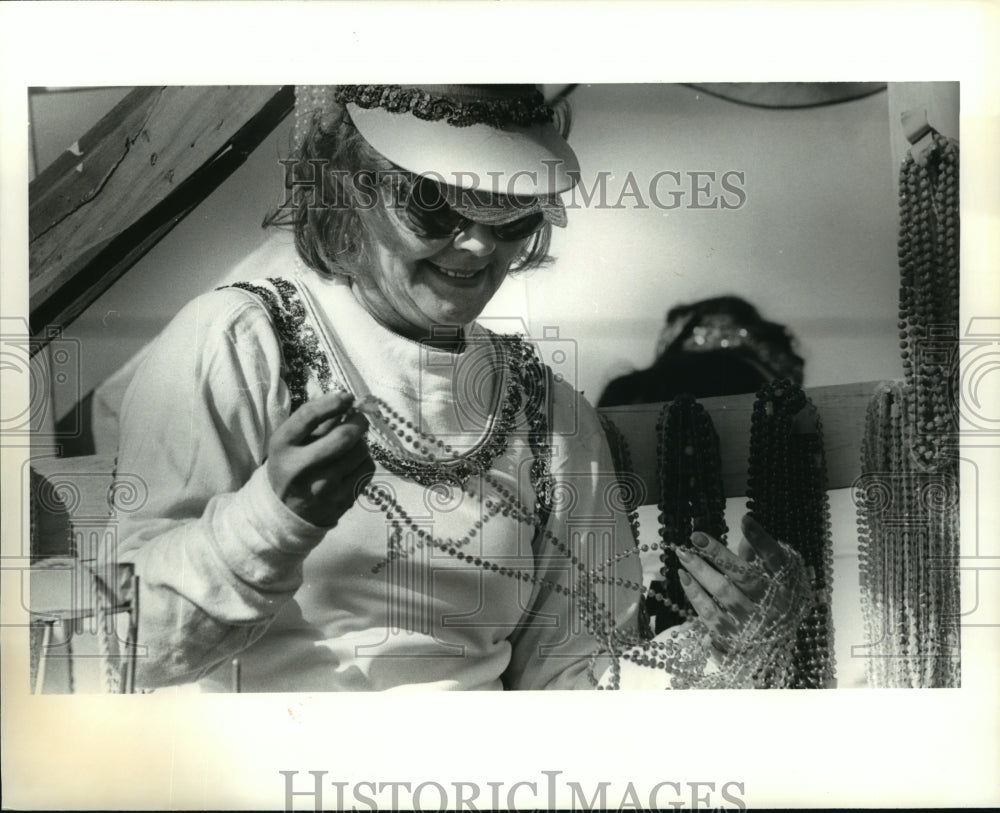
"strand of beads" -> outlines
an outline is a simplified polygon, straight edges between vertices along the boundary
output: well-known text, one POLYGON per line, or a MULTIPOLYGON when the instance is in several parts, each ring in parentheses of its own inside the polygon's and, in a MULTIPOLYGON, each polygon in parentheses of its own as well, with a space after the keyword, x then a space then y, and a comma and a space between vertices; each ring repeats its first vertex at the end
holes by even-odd
MULTIPOLYGON (((482 521, 478 521, 465 538, 457 540, 439 540, 417 525, 387 490, 378 486, 368 486, 367 497, 384 512, 396 533, 408 529, 417 540, 416 547, 430 545, 475 566, 567 595, 576 602, 578 617, 598 644, 589 657, 589 678, 597 686, 596 667, 601 656, 609 656, 611 669, 607 689, 620 689, 620 663, 623 658, 634 659, 634 652, 643 652, 638 661, 649 667, 680 671, 673 681, 673 688, 695 687, 742 688, 751 685, 787 685, 786 670, 782 665, 782 653, 791 651, 785 619, 771 621, 775 582, 733 653, 723 661, 722 672, 707 679, 703 672, 711 650, 707 630, 698 618, 690 622, 698 634, 674 634, 669 642, 644 641, 638 630, 623 630, 617 627, 616 617, 603 599, 598 586, 611 583, 622 589, 643 595, 646 591, 642 584, 605 574, 606 568, 635 553, 635 549, 622 551, 603 563, 589 563, 549 531, 541 514, 528 508, 487 470, 461 487, 468 496, 489 501, 489 511, 482 521), (565 584, 538 577, 535 573, 497 564, 484 558, 466 554, 461 548, 489 518, 501 512, 534 526, 542 541, 566 557, 578 574, 565 584), (471 484, 482 481, 498 496, 487 498, 471 484), (751 681, 746 675, 759 673, 771 682, 751 681), (748 674, 747 663, 756 664, 748 674)), ((359 406, 373 419, 386 422, 390 430, 401 418, 386 405, 374 398, 359 406)), ((448 445, 426 433, 416 432, 421 442, 444 452, 449 450, 448 445)), ((794 584, 797 577, 794 573, 782 573, 777 577, 794 584)), ((801 565, 801 560, 790 553, 789 558, 801 565)), ((796 601, 796 606, 806 606, 804 602, 796 601)))
MULTIPOLYGON (((397 455, 390 452, 388 447, 369 437, 367 442, 372 458, 391 472, 426 486, 434 486, 441 483, 460 485, 475 473, 490 467, 493 461, 505 451, 525 394, 531 394, 524 382, 530 375, 528 367, 533 352, 526 342, 511 336, 498 336, 495 341, 496 359, 490 362, 508 371, 506 386, 495 422, 487 440, 471 452, 461 457, 455 456, 455 450, 444 444, 445 457, 434 457, 434 451, 426 445, 413 422, 400 416, 392 431, 401 443, 409 444, 416 454, 412 457, 397 455)), ((529 397, 529 403, 524 405, 533 437, 539 420, 537 409, 529 397)), ((545 458, 547 450, 540 448, 537 452, 535 465, 545 467, 539 460, 545 458)))
MULTIPOLYGON (((545 527, 546 517, 539 511, 530 511, 518 497, 501 483, 487 469, 480 469, 477 478, 470 478, 459 486, 467 496, 483 501, 487 511, 460 539, 439 540, 417 524, 385 488, 371 485, 365 488, 365 497, 384 514, 397 535, 408 529, 416 541, 411 549, 432 546, 458 559, 495 573, 571 596, 575 600, 580 621, 600 643, 591 660, 590 680, 595 685, 599 684, 593 668, 599 654, 610 654, 612 675, 609 688, 619 688, 620 677, 619 656, 626 647, 635 645, 642 639, 638 630, 622 631, 617 629, 614 615, 599 597, 599 585, 610 583, 629 591, 642 592, 642 585, 619 577, 607 576, 599 571, 636 552, 628 550, 591 569, 583 557, 579 556, 545 527), (495 563, 483 557, 467 554, 462 549, 490 519, 499 513, 532 526, 541 534, 542 541, 566 557, 579 575, 566 586, 555 581, 538 577, 534 572, 495 563), (486 497, 474 484, 479 481, 490 487, 498 498, 486 497)), ((402 416, 378 398, 370 397, 356 406, 371 419, 382 422, 390 432, 402 423, 402 416)), ((427 456, 436 450, 450 456, 453 450, 447 443, 413 427, 411 438, 427 456)))
MULTIPOLYGON (((490 517, 499 513, 535 527, 542 535, 542 539, 568 558, 574 566, 583 571, 587 565, 564 543, 544 527, 546 519, 542 512, 529 510, 515 493, 506 488, 488 469, 479 469, 479 479, 499 495, 500 501, 491 500, 475 489, 473 477, 462 486, 463 492, 470 497, 483 500, 489 508, 486 518, 477 521, 467 535, 475 536, 476 532, 490 517)), ((594 572, 588 571, 589 577, 594 583, 611 583, 630 590, 643 591, 642 585, 629 580, 601 575, 597 571, 604 570, 637 553, 636 549, 626 549, 603 562, 595 565, 594 572)), ((366 414, 386 423, 390 430, 402 419, 400 415, 378 398, 369 397, 368 401, 375 409, 367 409, 366 414), (388 420, 382 414, 382 410, 390 416, 388 420)), ((413 434, 428 445, 423 447, 429 454, 431 445, 448 455, 453 451, 449 445, 427 433, 414 429, 413 434)), ((522 579, 528 575, 510 568, 500 568, 500 572, 512 572, 522 579)), ((416 535, 417 539, 426 541, 429 536, 425 531, 416 535)), ((450 547, 459 547, 463 543, 452 543, 443 548, 450 553, 450 547)), ((387 504, 387 493, 383 491, 383 504, 387 504)))
POLYGON ((650 610, 655 619, 655 633, 694 617, 694 612, 679 582, 680 565, 676 552, 680 549, 697 552, 690 540, 692 531, 703 531, 725 543, 728 530, 724 518, 725 501, 722 485, 718 438, 707 412, 689 395, 682 395, 663 406, 657 424, 657 456, 660 481, 659 521, 661 570, 662 581, 652 583, 650 595, 657 604, 650 610))
POLYGON ((729 643, 718 672, 708 673, 697 683, 697 688, 743 688, 749 686, 773 688, 802 688, 801 648, 802 644, 801 631, 808 623, 817 603, 817 595, 803 559, 787 544, 779 543, 785 553, 785 565, 768 580, 768 588, 760 602, 760 608, 745 624, 736 640, 729 643), (781 613, 774 611, 779 584, 786 591, 788 604, 781 613))
POLYGON ((875 686, 957 686, 959 682, 958 477, 956 446, 958 422, 956 399, 958 368, 957 344, 959 292, 958 144, 931 131, 932 147, 915 156, 912 150, 899 169, 900 232, 898 246, 900 279, 899 324, 904 383, 884 385, 874 395, 867 414, 862 455, 862 487, 857 492, 860 573, 866 632, 873 657, 868 660, 868 681, 875 686))
MULTIPOLYGON (((598 415, 608 441, 621 490, 623 507, 626 511, 633 538, 638 545, 639 533, 638 509, 642 502, 644 494, 640 483, 635 483, 631 453, 626 438, 610 418, 603 414, 598 415)), ((647 544, 639 548, 644 552, 650 549, 647 544)))
POLYGON ((911 454, 914 428, 907 417, 912 414, 912 390, 904 383, 893 382, 881 385, 869 405, 862 451, 862 475, 856 487, 859 537, 859 562, 862 608, 868 645, 867 676, 870 686, 905 688, 958 687, 960 680, 958 554, 958 481, 955 473, 943 470, 930 471, 911 454))
POLYGON ((834 672, 830 595, 832 584, 832 547, 830 539, 826 471, 821 425, 816 411, 800 388, 788 381, 778 381, 762 387, 758 392, 751 419, 751 435, 748 468, 748 512, 777 539, 785 540, 801 556, 805 566, 812 575, 812 587, 817 601, 809 601, 809 612, 799 627, 792 668, 794 675, 791 685, 797 688, 824 688, 833 684, 834 672))
MULTIPOLYGON (((623 509, 627 512, 627 517, 632 535, 633 545, 637 547, 640 554, 650 551, 650 544, 640 542, 639 516, 638 510, 643 501, 645 490, 635 477, 631 454, 627 440, 612 420, 599 412, 599 418, 609 444, 618 480, 618 485, 623 509)), ((645 639, 650 639, 654 636, 648 601, 639 601, 639 627, 641 636, 645 639)))
POLYGON ((893 594, 886 589, 886 580, 892 569, 886 559, 885 536, 882 532, 883 513, 892 502, 892 485, 887 475, 871 474, 888 472, 887 449, 891 442, 892 424, 890 420, 890 411, 898 408, 889 385, 882 385, 869 402, 861 451, 861 476, 854 485, 854 497, 857 513, 860 596, 867 643, 867 657, 865 661, 868 684, 875 687, 888 685, 888 657, 887 634, 890 615, 887 603, 893 594))
POLYGON ((957 387, 957 340, 959 309, 959 271, 958 148, 956 143, 934 132, 932 148, 920 157, 908 154, 900 169, 900 229, 898 252, 900 272, 899 313, 900 345, 905 380, 915 394, 912 419, 917 430, 912 451, 923 465, 933 467, 950 460, 958 419, 954 395, 957 387))
POLYGON ((92 576, 96 587, 95 618, 98 635, 98 649, 102 672, 105 692, 114 694, 121 693, 126 660, 121 653, 114 619, 113 604, 113 597, 108 595, 108 589, 104 584, 95 584, 98 577, 92 576))

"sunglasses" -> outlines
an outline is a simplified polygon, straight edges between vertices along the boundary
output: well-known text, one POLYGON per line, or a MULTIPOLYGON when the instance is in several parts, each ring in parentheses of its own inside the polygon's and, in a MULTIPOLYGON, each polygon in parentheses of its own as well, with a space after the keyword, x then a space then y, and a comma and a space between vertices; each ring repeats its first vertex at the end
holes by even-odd
MULTIPOLYGON (((417 235, 429 239, 453 238, 476 222, 455 210, 447 201, 438 183, 424 176, 416 176, 409 182, 409 189, 404 192, 402 205, 399 209, 406 226, 417 235)), ((489 226, 496 240, 507 242, 523 240, 539 232, 546 225, 543 212, 537 211, 513 221, 489 226)))

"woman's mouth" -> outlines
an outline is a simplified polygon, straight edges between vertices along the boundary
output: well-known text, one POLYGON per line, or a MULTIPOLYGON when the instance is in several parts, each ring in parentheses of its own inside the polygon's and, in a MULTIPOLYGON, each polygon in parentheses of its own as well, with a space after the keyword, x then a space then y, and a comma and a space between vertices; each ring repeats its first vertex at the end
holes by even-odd
POLYGON ((436 272, 452 280, 459 281, 470 281, 482 274, 485 268, 472 269, 450 268, 446 268, 428 260, 424 263, 436 272))

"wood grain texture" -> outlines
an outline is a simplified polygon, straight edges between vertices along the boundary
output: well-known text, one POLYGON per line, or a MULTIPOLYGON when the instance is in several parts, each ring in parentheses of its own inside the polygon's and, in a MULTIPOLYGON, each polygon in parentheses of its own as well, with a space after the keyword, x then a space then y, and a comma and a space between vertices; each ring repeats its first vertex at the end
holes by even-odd
POLYGON ((29 186, 30 226, 29 265, 31 326, 34 336, 53 326, 64 326, 123 273, 234 170, 293 107, 292 89, 270 86, 226 87, 139 88, 130 94, 29 186))

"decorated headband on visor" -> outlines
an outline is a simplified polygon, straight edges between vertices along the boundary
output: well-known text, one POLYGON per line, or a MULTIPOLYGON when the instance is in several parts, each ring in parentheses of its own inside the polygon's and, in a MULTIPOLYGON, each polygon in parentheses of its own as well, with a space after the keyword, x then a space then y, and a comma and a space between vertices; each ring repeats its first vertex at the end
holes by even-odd
POLYGON ((311 118, 318 115, 321 121, 335 122, 345 107, 359 133, 377 151, 398 167, 437 184, 415 183, 412 191, 420 199, 407 207, 408 217, 429 234, 457 233, 465 220, 490 225, 499 239, 521 239, 503 234, 534 233, 546 222, 562 227, 567 215, 558 194, 572 188, 580 177, 577 157, 553 123, 554 115, 536 85, 340 85, 296 87, 296 135, 301 138, 311 118), (427 206, 434 185, 448 206, 427 206))

